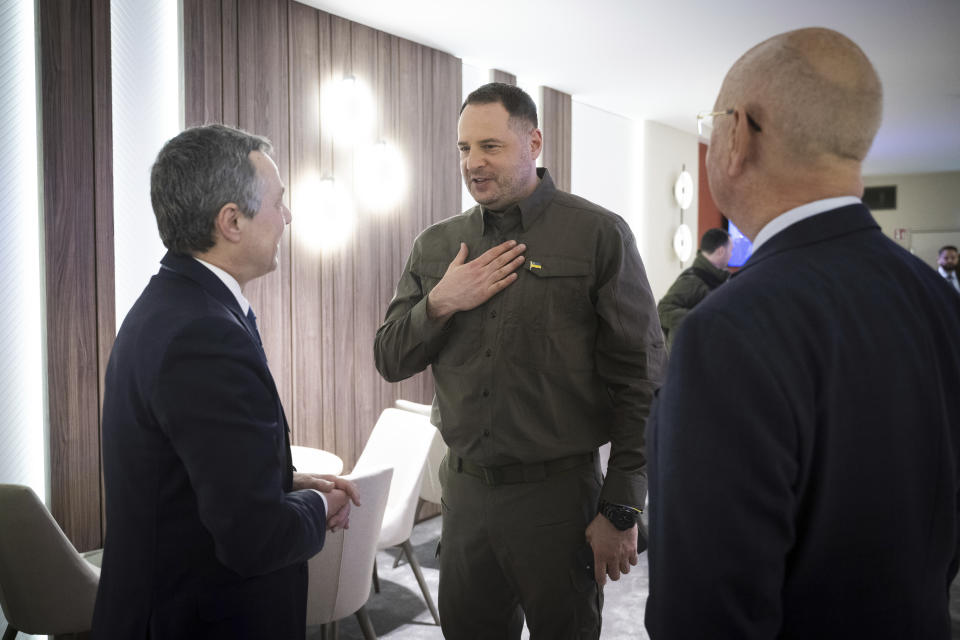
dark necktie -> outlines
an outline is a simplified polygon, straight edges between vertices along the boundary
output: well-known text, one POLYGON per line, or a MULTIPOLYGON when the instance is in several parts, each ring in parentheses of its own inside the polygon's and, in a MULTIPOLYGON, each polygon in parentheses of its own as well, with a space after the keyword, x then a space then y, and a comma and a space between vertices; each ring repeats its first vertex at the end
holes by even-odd
POLYGON ((257 327, 256 318, 255 314, 251 306, 248 310, 246 317, 247 321, 249 327, 252 331, 257 340, 258 344, 262 349, 262 340, 257 327))

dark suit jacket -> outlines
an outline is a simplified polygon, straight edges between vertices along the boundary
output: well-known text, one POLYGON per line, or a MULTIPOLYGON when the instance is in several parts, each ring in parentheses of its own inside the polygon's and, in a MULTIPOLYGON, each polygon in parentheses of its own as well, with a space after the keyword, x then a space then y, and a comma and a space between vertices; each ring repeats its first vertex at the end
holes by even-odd
POLYGON ((856 638, 950 638, 946 592, 957 567, 960 437, 960 300, 934 271, 884 236, 866 208, 858 204, 817 215, 791 226, 762 245, 742 270, 689 314, 676 339, 667 377, 650 418, 650 594, 645 621, 653 639, 856 638))
POLYGON ((160 272, 154 276, 125 319, 114 344, 106 376, 102 434, 107 533, 93 627, 95 638, 229 638, 304 638, 307 574, 305 561, 321 549, 326 528, 322 498, 313 491, 293 491, 287 426, 280 400, 262 350, 231 292, 212 272, 192 258, 167 253, 160 272))

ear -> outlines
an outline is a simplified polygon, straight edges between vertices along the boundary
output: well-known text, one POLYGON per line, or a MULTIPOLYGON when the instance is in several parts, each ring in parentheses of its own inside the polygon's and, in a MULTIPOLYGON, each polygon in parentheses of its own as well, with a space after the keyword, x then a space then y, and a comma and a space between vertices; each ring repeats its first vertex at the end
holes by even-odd
POLYGON ((215 218, 214 225, 215 234, 222 238, 229 243, 236 243, 240 241, 243 215, 236 203, 230 202, 222 207, 215 218))
POLYGON ((759 134, 750 126, 748 117, 744 108, 738 107, 731 116, 735 124, 729 130, 731 138, 729 148, 729 161, 727 169, 728 176, 735 177, 742 174, 747 163, 753 159, 752 155, 755 149, 755 136, 759 134))
POLYGON ((539 156, 542 150, 542 133, 539 128, 535 128, 531 133, 529 139, 530 150, 532 158, 536 160, 539 156))

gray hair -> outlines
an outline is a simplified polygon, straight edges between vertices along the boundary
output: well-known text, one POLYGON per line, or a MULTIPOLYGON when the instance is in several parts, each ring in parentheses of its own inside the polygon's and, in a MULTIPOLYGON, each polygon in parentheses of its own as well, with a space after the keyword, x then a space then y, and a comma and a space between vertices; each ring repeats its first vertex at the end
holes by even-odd
POLYGON ((266 138, 220 124, 188 128, 167 142, 159 153, 151 171, 151 201, 163 244, 173 253, 191 255, 209 250, 215 244, 213 231, 216 217, 224 205, 234 202, 245 216, 252 217, 261 207, 261 182, 249 158, 250 153, 256 151, 267 153, 273 148, 266 138))

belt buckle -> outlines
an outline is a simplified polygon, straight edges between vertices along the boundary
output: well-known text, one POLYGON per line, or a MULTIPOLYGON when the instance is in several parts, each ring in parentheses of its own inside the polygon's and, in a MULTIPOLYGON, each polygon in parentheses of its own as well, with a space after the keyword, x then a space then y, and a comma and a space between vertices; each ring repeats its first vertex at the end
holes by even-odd
POLYGON ((501 483, 501 474, 499 473, 499 469, 492 467, 481 467, 480 469, 482 482, 488 486, 495 486, 501 483))

